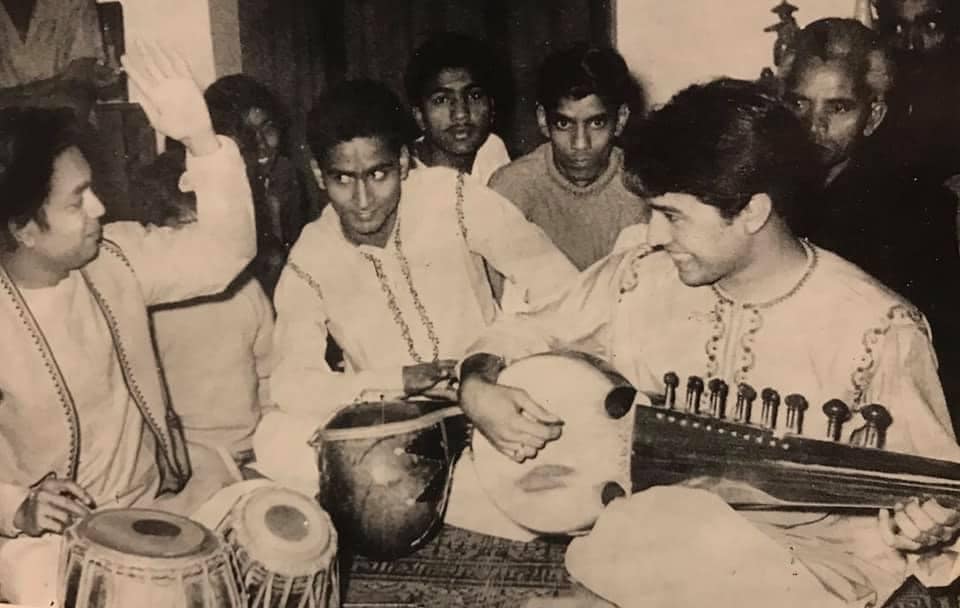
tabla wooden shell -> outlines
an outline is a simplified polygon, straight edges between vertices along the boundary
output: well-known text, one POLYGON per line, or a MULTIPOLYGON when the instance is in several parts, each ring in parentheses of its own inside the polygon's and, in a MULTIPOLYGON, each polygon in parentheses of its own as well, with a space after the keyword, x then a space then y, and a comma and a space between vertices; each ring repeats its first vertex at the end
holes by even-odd
POLYGON ((532 399, 564 421, 560 438, 547 444, 536 457, 519 464, 499 451, 479 432, 474 433, 472 441, 473 461, 480 484, 496 505, 516 523, 535 532, 545 534, 576 534, 586 532, 595 522, 603 508, 603 491, 607 483, 614 482, 627 491, 631 488, 631 450, 635 413, 634 400, 637 393, 624 378, 603 362, 582 353, 561 352, 532 356, 516 361, 501 372, 497 383, 525 389, 532 399))
POLYGON ((392 559, 411 553, 427 541, 440 528, 447 502, 454 462, 466 443, 465 418, 460 408, 448 402, 411 400, 366 402, 354 404, 339 412, 311 441, 317 449, 320 475, 319 501, 331 516, 341 538, 342 545, 373 559, 392 559))
POLYGON ((59 605, 68 608, 126 608, 132 606, 148 606, 152 608, 226 608, 243 606, 242 596, 237 586, 237 571, 230 552, 214 533, 197 523, 182 517, 158 511, 138 509, 114 509, 93 513, 66 530, 60 559, 58 597, 59 605))
POLYGON ((272 607, 297 608, 340 608, 337 553, 337 534, 328 516, 314 500, 292 490, 279 487, 264 487, 251 492, 237 503, 220 529, 228 546, 233 550, 239 569, 239 584, 246 595, 248 608, 272 607))

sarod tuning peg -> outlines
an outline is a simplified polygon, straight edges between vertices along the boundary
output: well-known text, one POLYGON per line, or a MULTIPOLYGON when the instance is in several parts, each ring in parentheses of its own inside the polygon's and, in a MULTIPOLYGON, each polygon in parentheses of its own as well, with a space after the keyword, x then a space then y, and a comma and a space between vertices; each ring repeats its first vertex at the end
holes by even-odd
POLYGON ((695 414, 699 414, 701 405, 701 400, 704 388, 704 383, 701 377, 695 376, 690 376, 687 383, 686 402, 686 409, 695 414))
POLYGON ((809 407, 807 400, 801 394, 790 394, 784 400, 787 408, 786 417, 786 430, 791 433, 802 434, 803 427, 804 413, 809 407))
POLYGON ((749 424, 752 413, 752 405, 757 396, 756 390, 748 384, 742 382, 738 387, 737 399, 735 407, 735 418, 737 421, 749 424))
POLYGON ((676 391, 679 385, 679 376, 674 372, 670 371, 664 375, 663 380, 665 387, 665 406, 670 409, 674 409, 676 405, 676 391))
POLYGON ((865 446, 883 449, 885 442, 887 428, 892 424, 893 420, 887 409, 881 405, 877 404, 871 404, 861 408, 860 413, 867 423, 864 429, 863 441, 865 446))
POLYGON ((828 418, 827 438, 837 442, 840 439, 843 423, 850 419, 850 409, 844 402, 838 399, 833 399, 826 402, 823 406, 823 412, 828 418))
POLYGON ((718 378, 713 378, 708 382, 709 396, 709 401, 710 415, 721 419, 725 417, 726 413, 726 403, 729 391, 727 383, 718 378))
POLYGON ((775 429, 777 420, 779 406, 781 401, 779 393, 775 390, 768 387, 761 391, 762 408, 761 415, 761 424, 771 430, 775 429))

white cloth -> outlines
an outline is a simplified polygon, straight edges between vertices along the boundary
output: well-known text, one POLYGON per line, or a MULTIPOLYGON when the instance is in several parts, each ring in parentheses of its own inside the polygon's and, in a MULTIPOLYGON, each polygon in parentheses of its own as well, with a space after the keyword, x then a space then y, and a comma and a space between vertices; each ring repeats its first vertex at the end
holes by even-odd
POLYGON ((154 462, 154 439, 145 429, 142 416, 132 400, 114 351, 112 336, 100 310, 79 271, 72 271, 65 280, 52 287, 21 290, 49 345, 56 356, 65 379, 73 394, 81 429, 80 455, 76 482, 91 493, 97 505, 127 507, 154 488, 157 478, 154 462))
POLYGON ((179 417, 188 441, 212 447, 223 447, 234 455, 252 448, 252 435, 261 415, 261 409, 269 403, 268 381, 274 322, 272 305, 256 278, 246 277, 221 295, 203 298, 154 309, 151 314, 157 348, 172 405, 179 417))
POLYGON ((565 564, 573 578, 621 608, 685 608, 696 606, 759 608, 774 606, 781 608, 838 608, 843 605, 838 599, 824 595, 820 582, 802 564, 791 550, 776 543, 725 504, 719 497, 706 491, 675 487, 659 487, 614 501, 604 510, 590 534, 573 540, 567 550, 565 564), (645 525, 650 520, 656 521, 658 525, 645 525))
MULTIPOLYGON (((487 185, 493 174, 500 168, 511 162, 509 153, 502 139, 494 133, 490 133, 478 149, 469 175, 483 185, 487 185)), ((414 157, 417 164, 425 167, 430 166, 418 157, 414 157)), ((423 142, 423 136, 417 142, 423 142)))
POLYGON ((502 139, 494 133, 490 133, 487 138, 477 151, 471 170, 471 176, 475 178, 484 185, 488 184, 491 177, 496 170, 510 163, 510 159, 508 151, 502 139))
MULTIPOLYGON (((662 393, 665 372, 724 379, 733 390, 741 381, 759 390, 770 386, 782 394, 801 393, 811 405, 804 422, 804 436, 826 437, 827 418, 818 411, 828 399, 840 398, 852 407, 856 415, 844 428, 845 442, 864 424, 855 411, 870 403, 884 404, 895 421, 888 431, 886 449, 960 462, 939 379, 926 321, 913 307, 852 265, 825 250, 806 245, 809 265, 782 294, 768 294, 757 302, 737 301, 712 286, 691 288, 681 283, 669 255, 640 247, 609 256, 584 272, 574 288, 548 307, 496 325, 469 351, 504 355, 508 361, 526 355, 564 347, 587 351, 610 362, 641 391, 662 393)), ((853 604, 883 597, 902 582, 907 567, 902 555, 880 546, 875 517, 859 518, 817 514, 755 514, 749 517, 781 542, 810 544, 804 554, 805 563, 832 592, 853 604)), ((636 525, 656 527, 662 524, 653 515, 636 525)), ((683 569, 695 561, 674 564, 683 569)))

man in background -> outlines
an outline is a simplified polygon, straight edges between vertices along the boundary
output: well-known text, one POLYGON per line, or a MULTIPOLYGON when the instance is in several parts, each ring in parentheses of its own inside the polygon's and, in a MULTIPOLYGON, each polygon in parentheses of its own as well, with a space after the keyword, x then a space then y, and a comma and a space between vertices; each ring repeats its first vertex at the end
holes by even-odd
POLYGON ((896 170, 940 181, 960 173, 960 114, 956 111, 960 104, 960 88, 956 76, 960 63, 958 36, 960 29, 960 8, 955 0, 879 0, 876 4, 878 16, 877 29, 892 51, 896 70, 896 82, 889 95, 890 115, 881 134, 896 170))
POLYGON ((630 99, 634 84, 623 58, 613 49, 579 46, 548 56, 540 70, 536 112, 541 133, 550 141, 495 173, 490 182, 491 187, 516 205, 529 220, 541 227, 578 269, 583 270, 612 251, 622 230, 647 220, 649 211, 645 200, 627 190, 623 183, 623 151, 615 144, 630 119, 630 99))
POLYGON ((22 105, 29 100, 31 106, 69 107, 85 119, 95 98, 97 87, 109 84, 116 78, 116 72, 104 65, 101 33, 95 0, 0 0, 0 106, 22 105))
POLYGON ((446 166, 469 174, 485 185, 494 171, 511 161, 502 139, 492 132, 497 105, 505 103, 502 97, 509 74, 494 60, 492 50, 480 41, 461 34, 447 33, 435 36, 416 49, 409 64, 405 79, 406 92, 417 124, 424 135, 413 143, 413 155, 419 163, 428 166, 446 166))
POLYGON ((877 148, 876 134, 888 117, 888 95, 895 81, 890 56, 876 34, 854 19, 829 18, 812 22, 800 32, 783 66, 785 102, 806 126, 810 140, 817 146, 823 177, 798 215, 797 232, 852 262, 918 307, 930 321, 942 380, 950 405, 960 400, 960 389, 956 380, 960 331, 956 311, 960 304, 960 291, 951 277, 960 276, 960 255, 953 221, 956 211, 956 198, 939 180, 926 173, 913 174, 884 163, 885 150, 877 148))

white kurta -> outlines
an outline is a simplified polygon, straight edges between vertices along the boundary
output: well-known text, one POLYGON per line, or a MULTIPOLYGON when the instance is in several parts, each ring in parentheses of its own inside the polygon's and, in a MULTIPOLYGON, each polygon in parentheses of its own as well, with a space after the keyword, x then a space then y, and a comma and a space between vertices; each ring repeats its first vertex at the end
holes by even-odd
MULTIPOLYGON (((377 258, 409 330, 416 352, 425 360, 432 358, 432 345, 403 274, 391 234, 385 248, 351 244, 344 236, 335 210, 328 206, 321 218, 306 227, 293 248, 274 295, 277 314, 274 347, 276 365, 271 377, 271 395, 281 409, 315 414, 332 411, 359 398, 364 391, 403 391, 402 367, 415 363, 372 263, 363 254, 377 258), (343 350, 348 373, 332 372, 323 358, 328 332, 343 350)), ((439 339, 439 358, 457 358, 499 314, 481 263, 481 257, 524 288, 529 301, 551 297, 576 278, 576 271, 539 228, 525 220, 514 206, 494 192, 467 179, 464 184, 463 221, 459 220, 456 202, 456 173, 443 167, 413 170, 404 182, 398 214, 403 254, 409 263, 412 284, 439 339)))
MULTIPOLYGON (((493 174, 500 168, 511 162, 508 150, 502 139, 494 133, 490 133, 485 141, 478 149, 469 175, 483 185, 487 185, 493 174)), ((416 163, 424 167, 429 166, 420 159, 415 157, 416 163)), ((421 137, 418 142, 423 141, 421 137)))
POLYGON ((268 379, 274 322, 272 305, 256 278, 245 277, 239 285, 231 286, 226 293, 154 309, 151 314, 157 350, 172 405, 179 417, 188 441, 213 448, 222 448, 238 459, 252 448, 252 436, 264 406, 269 403, 268 379))
POLYGON ((72 271, 66 279, 51 287, 21 290, 39 324, 45 328, 45 337, 58 358, 63 375, 73 394, 81 427, 80 434, 81 439, 77 483, 91 494, 98 506, 122 508, 131 506, 139 499, 153 496, 157 479, 153 458, 154 442, 152 435, 145 431, 142 416, 133 402, 114 353, 112 337, 102 314, 79 271, 72 271))
MULTIPOLYGON (((740 302, 712 286, 691 288, 682 283, 669 256, 642 248, 616 253, 585 271, 575 287, 552 306, 494 326, 470 351, 503 355, 508 360, 561 347, 583 349, 609 361, 640 390, 663 393, 663 375, 671 370, 683 378, 692 375, 726 380, 734 396, 738 383, 806 396, 810 406, 804 421, 804 436, 826 437, 827 418, 819 411, 825 401, 839 397, 855 411, 871 402, 886 405, 895 422, 887 431, 887 449, 958 461, 960 456, 939 382, 927 322, 911 305, 854 266, 827 251, 806 244, 809 265, 791 289, 764 302, 740 302)), ((879 594, 881 599, 901 583, 907 568, 902 556, 881 544, 874 519, 804 514, 754 514, 748 516, 768 534, 791 548, 831 591, 845 600, 862 603, 879 594)), ((679 524, 667 508, 661 521, 649 518, 635 525, 668 531, 679 524)), ((690 558, 686 547, 682 555, 663 555, 657 564, 665 569, 685 567, 675 561, 690 558)), ((845 426, 844 440, 864 422, 857 417, 845 426)))

